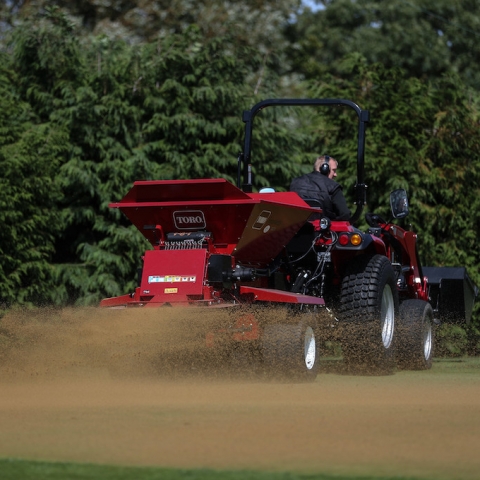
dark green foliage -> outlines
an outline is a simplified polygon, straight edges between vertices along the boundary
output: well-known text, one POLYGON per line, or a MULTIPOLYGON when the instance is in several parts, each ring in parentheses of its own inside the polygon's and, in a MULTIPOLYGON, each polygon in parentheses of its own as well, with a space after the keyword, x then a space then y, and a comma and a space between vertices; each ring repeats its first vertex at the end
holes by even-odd
MULTIPOLYGON (((264 98, 284 96, 349 98, 371 112, 366 152, 367 208, 388 217, 388 195, 392 189, 403 187, 410 193, 411 213, 407 220, 419 234, 420 259, 428 265, 466 265, 474 282, 480 286, 479 255, 476 246, 480 223, 478 97, 465 87, 466 68, 458 66, 459 75, 435 60, 438 45, 430 45, 431 59, 440 70, 428 73, 432 80, 427 82, 423 73, 375 63, 356 52, 341 58, 336 56, 358 43, 357 32, 367 29, 367 37, 375 32, 364 26, 376 11, 386 21, 390 9, 380 10, 379 2, 340 2, 328 2, 328 9, 314 17, 322 22, 328 17, 331 27, 313 22, 290 51, 290 60, 297 66, 292 76, 277 76, 289 65, 281 63, 282 51, 251 47, 235 31, 226 29, 223 36, 205 35, 205 25, 183 25, 177 33, 157 35, 148 43, 127 42, 109 37, 80 34, 75 25, 53 7, 10 28, 2 40, 5 45, 0 73, 0 162, 2 169, 0 196, 2 224, 0 274, 2 303, 54 302, 58 304, 94 304, 102 297, 122 294, 134 289, 141 254, 148 246, 142 235, 108 204, 123 197, 135 180, 222 177, 234 182, 243 135, 242 112, 264 98), (307 84, 298 81, 297 72, 316 79, 307 84)), ((324 109, 320 113, 311 109, 274 108, 260 112, 255 121, 252 156, 255 188, 269 185, 285 191, 293 177, 311 169, 316 154, 329 153, 340 161, 339 177, 351 205, 355 176, 356 116, 352 110, 324 109)), ((412 12, 404 5, 397 22, 412 12)), ((440 1, 441 15, 447 15, 448 5, 440 1)), ((425 15, 412 28, 427 22, 425 15)), ((457 16, 464 11, 454 2, 457 16)), ((273 23, 264 32, 271 32, 273 23)))
MULTIPOLYGON (((0 124, 0 214, 1 233, 0 238, 0 282, 2 286, 0 300, 5 306, 17 302, 24 303, 33 302, 38 304, 50 300, 50 292, 53 287, 51 260, 54 253, 54 239, 59 227, 59 212, 55 207, 60 197, 60 192, 53 178, 60 163, 60 158, 66 153, 68 140, 65 130, 50 123, 40 123, 29 106, 15 93, 15 74, 3 66, 0 70, 0 109, 2 113, 0 124)), ((8 64, 4 56, 1 60, 2 65, 8 64)))
POLYGON ((436 356, 441 357, 463 357, 467 351, 468 341, 467 333, 465 329, 458 325, 442 324, 436 331, 436 356))
POLYGON ((35 15, 45 9, 55 6, 80 26, 83 33, 89 34, 93 33, 113 37, 127 39, 129 43, 149 41, 174 33, 182 33, 194 23, 201 29, 202 35, 207 38, 222 37, 229 32, 235 35, 237 43, 258 47, 265 53, 282 48, 285 42, 281 28, 299 8, 301 0, 244 0, 240 2, 230 2, 222 0, 132 0, 125 1, 67 0, 9 0, 4 6, 0 6, 0 19, 9 25, 19 18, 27 18, 35 15))
POLYGON ((298 22, 289 24, 286 33, 291 42, 290 50, 294 71, 303 73, 309 78, 320 78, 327 73, 339 74, 338 63, 343 56, 353 52, 362 54, 370 64, 379 62, 388 67, 403 67, 412 77, 435 79, 447 73, 458 73, 465 83, 477 89, 480 85, 479 59, 480 55, 479 39, 480 5, 478 1, 449 0, 391 0, 387 2, 380 0, 326 0, 317 3, 323 3, 325 8, 313 13, 308 10, 298 17, 298 22))

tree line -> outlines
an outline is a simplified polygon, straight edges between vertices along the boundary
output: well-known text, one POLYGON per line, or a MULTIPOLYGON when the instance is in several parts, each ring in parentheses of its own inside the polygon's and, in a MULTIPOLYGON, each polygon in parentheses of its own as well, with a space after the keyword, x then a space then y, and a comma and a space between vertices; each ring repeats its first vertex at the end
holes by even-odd
MULTIPOLYGON (((126 22, 140 13, 95 11, 97 2, 75 2, 76 10, 66 8, 71 2, 18 2, 3 5, 0 74, 0 164, 1 170, 0 301, 4 309, 15 304, 90 305, 104 297, 118 295, 134 289, 139 259, 147 245, 142 235, 108 204, 121 198, 135 180, 222 177, 234 182, 243 138, 242 111, 269 97, 349 98, 371 112, 366 149, 367 209, 388 216, 388 194, 395 188, 407 188, 411 203, 411 215, 404 221, 416 231, 423 265, 467 266, 473 281, 480 286, 478 263, 480 146, 477 71, 466 59, 477 54, 467 38, 475 39, 474 18, 465 17, 465 2, 352 2, 340 0, 324 2, 324 9, 314 13, 295 2, 248 1, 240 12, 228 10, 228 2, 210 1, 198 2, 206 7, 196 24, 186 13, 189 2, 179 0, 176 11, 158 2, 143 2, 144 8, 158 8, 145 16, 152 21, 144 31, 126 22), (402 22, 430 37, 415 44, 407 30, 402 48, 382 30, 389 25, 397 32, 402 22), (212 22, 227 18, 231 27, 214 31, 206 16, 210 11, 212 22), (268 12, 272 19, 262 30, 259 12, 268 12), (461 34, 452 27, 465 19, 461 34), (434 36, 439 48, 427 48, 434 36), (383 51, 391 40, 391 56, 383 51), (412 61, 423 54, 425 62, 412 61), (441 48, 451 48, 449 58, 441 48)), ((285 191, 293 177, 310 169, 315 155, 326 151, 340 160, 339 178, 352 205, 355 175, 356 118, 345 111, 300 112, 287 108, 260 114, 254 130, 254 171, 256 188, 269 185, 285 191)), ((480 325, 476 313, 474 329, 480 325)))

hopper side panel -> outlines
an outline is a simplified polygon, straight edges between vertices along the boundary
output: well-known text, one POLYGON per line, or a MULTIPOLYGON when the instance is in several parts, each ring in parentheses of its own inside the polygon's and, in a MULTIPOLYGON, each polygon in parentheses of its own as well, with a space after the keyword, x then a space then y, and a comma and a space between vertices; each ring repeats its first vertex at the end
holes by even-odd
POLYGON ((289 205, 266 202, 262 202, 254 206, 238 244, 232 253, 238 261, 245 265, 258 266, 264 267, 271 263, 295 235, 308 219, 312 213, 311 209, 300 206, 289 205))

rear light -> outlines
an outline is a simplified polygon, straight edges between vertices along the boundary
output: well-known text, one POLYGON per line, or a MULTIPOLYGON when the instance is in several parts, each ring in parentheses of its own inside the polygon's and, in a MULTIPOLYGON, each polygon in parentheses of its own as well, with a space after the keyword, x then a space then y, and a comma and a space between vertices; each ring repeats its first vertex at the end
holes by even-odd
POLYGON ((348 235, 344 234, 343 234, 339 236, 339 242, 342 246, 346 246, 349 242, 349 238, 348 235))
POLYGON ((357 233, 350 234, 350 235, 346 233, 343 233, 339 235, 338 241, 341 246, 358 246, 362 243, 363 239, 361 235, 357 233))
POLYGON ((362 239, 361 235, 357 234, 354 234, 350 237, 350 241, 352 245, 357 246, 361 244, 362 240, 362 239))

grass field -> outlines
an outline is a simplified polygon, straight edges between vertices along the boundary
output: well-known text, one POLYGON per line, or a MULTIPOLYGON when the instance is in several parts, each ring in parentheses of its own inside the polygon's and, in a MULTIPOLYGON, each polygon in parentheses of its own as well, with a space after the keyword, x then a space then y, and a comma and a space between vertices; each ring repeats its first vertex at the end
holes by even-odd
MULTIPOLYGON (((326 373, 321 374, 314 384, 300 387, 301 392, 310 391, 318 396, 320 387, 327 398, 333 398, 328 390, 334 389, 336 394, 345 393, 352 389, 358 394, 357 401, 352 400, 351 408, 345 398, 340 399, 338 408, 348 415, 355 402, 363 407, 350 417, 350 421, 360 421, 356 417, 362 413, 373 418, 365 396, 364 387, 371 389, 376 396, 380 395, 378 389, 395 390, 398 398, 399 392, 408 389, 412 392, 424 394, 431 389, 437 396, 428 401, 417 401, 410 404, 401 399, 396 401, 403 408, 409 407, 411 416, 423 408, 434 410, 438 406, 443 419, 442 427, 434 423, 430 427, 429 438, 436 438, 441 443, 452 445, 459 443, 464 454, 456 459, 437 458, 445 466, 437 471, 434 465, 436 453, 432 456, 420 451, 420 457, 424 459, 423 467, 405 468, 418 460, 405 447, 405 443, 415 442, 416 429, 398 433, 406 437, 399 443, 392 442, 392 448, 402 447, 404 468, 398 465, 390 471, 374 452, 371 468, 363 462, 338 465, 327 462, 325 472, 314 462, 306 469, 292 467, 279 472, 277 468, 268 469, 268 462, 258 462, 258 457, 252 456, 252 468, 234 468, 238 462, 232 461, 232 468, 206 468, 204 463, 197 468, 191 468, 191 462, 185 462, 188 468, 166 468, 160 463, 157 467, 145 465, 145 457, 136 466, 134 457, 126 455, 122 463, 122 452, 118 452, 117 465, 99 461, 82 443, 81 438, 72 441, 68 435, 69 425, 64 419, 54 425, 53 431, 42 439, 51 447, 38 449, 28 438, 29 434, 34 437, 39 435, 38 429, 49 429, 53 426, 44 424, 53 418, 46 414, 49 398, 44 398, 44 388, 53 389, 56 400, 52 400, 58 415, 62 420, 62 409, 76 409, 78 417, 82 418, 81 410, 85 408, 85 398, 77 404, 70 399, 58 399, 59 392, 72 386, 68 383, 57 384, 59 380, 34 382, 28 386, 29 391, 37 398, 37 402, 23 402, 23 406, 18 406, 18 398, 9 404, 3 395, 11 393, 24 393, 27 386, 24 381, 3 385, 0 401, 0 420, 2 427, 0 437, 0 474, 0 480, 65 480, 69 479, 162 480, 210 479, 293 480, 412 479, 471 479, 480 478, 478 455, 480 438, 480 358, 464 358, 449 360, 435 360, 433 370, 426 372, 400 372, 393 376, 376 378, 366 377, 352 377, 335 373, 331 361, 326 373), (11 428, 4 421, 4 415, 12 414, 12 403, 17 403, 17 411, 36 419, 37 425, 19 423, 19 429, 11 428), (65 455, 71 447, 86 451, 85 461, 65 461, 65 455), (22 438, 15 456, 8 455, 9 448, 4 448, 15 438, 15 433, 22 438), (68 449, 60 448, 53 438, 58 434, 61 441, 69 439, 72 443, 68 449), (472 429, 460 438, 458 427, 471 424, 472 429), (462 412, 466 408, 471 416, 461 424, 462 412), (439 391, 450 392, 442 399, 438 398, 439 391), (457 470, 453 464, 457 461, 461 462, 457 470), (444 418, 449 411, 451 419, 444 418), (470 448, 465 449, 466 442, 470 443, 470 448), (445 438, 446 433, 455 437, 445 438)), ((248 391, 250 397, 254 390, 263 390, 260 398, 273 408, 278 407, 277 400, 265 394, 273 388, 275 396, 281 392, 291 402, 292 398, 286 391, 299 389, 294 385, 270 386, 237 382, 224 383, 215 381, 204 383, 181 382, 175 386, 196 394, 197 399, 183 405, 182 412, 192 421, 200 421, 210 414, 205 411, 204 395, 211 402, 210 394, 223 396, 223 400, 215 402, 217 409, 234 406, 232 415, 239 421, 244 420, 245 411, 239 411, 239 405, 224 396, 226 392, 236 388, 248 391)), ((87 410, 93 407, 97 410, 96 419, 108 417, 116 403, 106 395, 98 406, 98 402, 86 406, 87 410)), ((369 434, 356 443, 343 445, 347 452, 353 453, 362 448, 362 441, 369 442, 369 434)), ((158 388, 169 390, 170 395, 176 391, 174 386, 152 382, 152 389, 158 393, 158 388)), ((127 388, 145 388, 145 384, 129 383, 120 387, 120 392, 127 388)), ((248 415, 254 415, 259 403, 255 400, 246 409, 248 415)), ((97 432, 87 440, 101 443, 106 439, 97 432)), ((425 418, 425 423, 419 430, 425 432, 425 425, 437 417, 430 412, 425 418)), ((207 436, 211 434, 206 424, 196 432, 207 436)), ((137 399, 135 403, 137 413, 140 408, 145 415, 145 405, 137 399)), ((274 416, 281 423, 278 413, 291 411, 289 407, 282 406, 274 416)), ((254 437, 256 432, 247 430, 241 441, 254 437)), ((267 449, 273 463, 275 461, 275 449, 267 449)), ((316 406, 329 408, 331 401, 321 402, 316 406)), ((99 386, 88 382, 81 384, 82 388, 99 386)), ((371 402, 377 410, 385 402, 371 402)), ((386 441, 385 435, 377 431, 381 442, 386 441)), ((171 417, 159 425, 164 427, 172 421, 171 417)), ((159 408, 173 408, 159 401, 159 408)), ((386 417, 381 412, 378 417, 382 423, 386 417)), ((305 408, 305 402, 299 401, 299 408, 305 408)), ((126 448, 121 444, 113 443, 116 448, 126 448)), ((292 448, 297 448, 299 443, 292 441, 292 448)), ((378 425, 371 424, 372 430, 379 429, 378 425)), ((73 435, 83 435, 74 428, 73 435)), ((82 434, 91 435, 88 427, 82 434)), ((291 425, 288 432, 293 434, 294 430, 291 425)), ((107 385, 107 390, 118 385, 107 385)), ((259 429, 266 425, 260 421, 259 429)), ((448 450, 439 450, 440 454, 444 453, 448 450)), ((92 449, 100 448, 97 443, 92 449)), ((112 448, 106 442, 105 448, 112 448)), ((215 460, 216 455, 212 454, 211 459, 215 460)), ((88 413, 84 418, 88 423, 88 413)), ((331 440, 338 442, 340 437, 331 440)), ((179 422, 172 426, 178 428, 179 422)), ((118 412, 126 414, 124 409, 118 412)), ((146 428, 143 421, 140 426, 146 428)), ((390 404, 393 397, 388 397, 390 404)), ((397 425, 393 418, 392 425, 397 425)), ((382 449, 377 453, 382 456, 382 449)), ((132 399, 126 402, 131 405, 132 399)))
POLYGON ((350 480, 354 478, 360 480, 417 480, 412 477, 395 476, 391 477, 360 477, 314 474, 267 472, 243 471, 190 470, 110 466, 102 465, 42 462, 36 462, 23 460, 5 459, 0 461, 1 480, 114 480, 350 480))
POLYGON ((192 375, 173 377, 160 376, 151 370, 151 361, 158 348, 158 317, 133 319, 117 313, 113 319, 100 319, 92 309, 54 317, 30 319, 18 318, 3 320, 4 343, 0 345, 0 480, 147 479, 256 479, 260 480, 355 479, 478 480, 480 475, 480 358, 436 359, 431 371, 403 372, 385 376, 357 376, 343 370, 341 358, 324 358, 322 371, 313 384, 294 384, 267 382, 251 378, 192 375))

